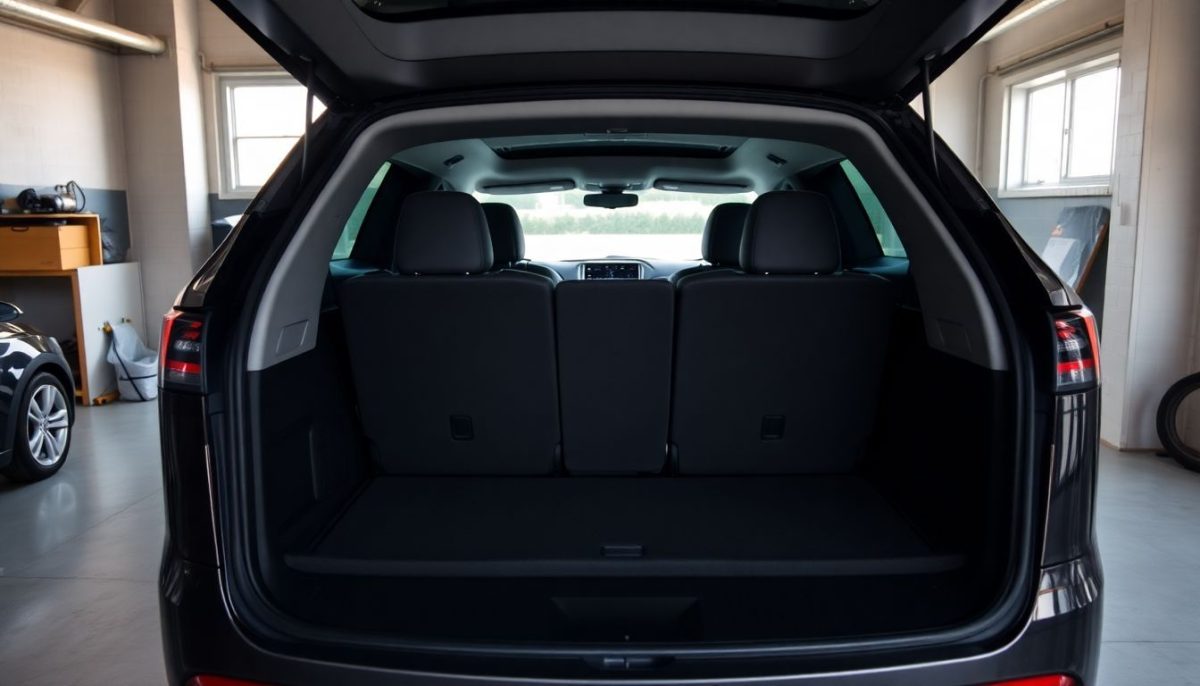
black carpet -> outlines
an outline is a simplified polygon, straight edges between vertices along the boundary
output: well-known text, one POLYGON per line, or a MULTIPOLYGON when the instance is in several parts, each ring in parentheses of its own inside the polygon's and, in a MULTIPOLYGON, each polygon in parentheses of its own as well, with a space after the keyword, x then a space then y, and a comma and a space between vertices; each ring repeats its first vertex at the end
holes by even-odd
POLYGON ((379 477, 370 482, 318 542, 286 558, 293 569, 316 573, 385 576, 465 577, 712 576, 824 576, 935 573, 960 567, 962 557, 932 550, 868 482, 851 475, 834 476, 629 478, 379 477))

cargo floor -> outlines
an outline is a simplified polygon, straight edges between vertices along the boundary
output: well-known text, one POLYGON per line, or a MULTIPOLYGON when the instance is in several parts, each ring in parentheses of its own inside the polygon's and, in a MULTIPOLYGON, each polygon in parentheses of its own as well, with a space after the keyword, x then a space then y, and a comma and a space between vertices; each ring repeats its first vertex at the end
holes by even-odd
POLYGON ((863 576, 929 574, 951 571, 963 565, 963 556, 932 549, 869 482, 852 475, 751 477, 377 477, 366 483, 337 519, 312 545, 286 556, 290 567, 306 573, 389 577, 740 577, 863 576))

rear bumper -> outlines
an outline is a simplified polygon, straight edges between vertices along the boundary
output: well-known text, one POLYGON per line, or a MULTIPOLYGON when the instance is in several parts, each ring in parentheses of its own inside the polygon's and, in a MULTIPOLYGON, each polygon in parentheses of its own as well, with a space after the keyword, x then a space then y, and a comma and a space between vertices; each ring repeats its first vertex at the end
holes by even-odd
MULTIPOLYGON (((570 684, 613 682, 646 684, 663 683, 673 679, 669 673, 608 673, 597 670, 593 676, 560 677, 558 672, 544 675, 532 670, 493 677, 480 676, 477 661, 457 670, 453 662, 413 669, 389 669, 381 665, 327 660, 315 652, 303 651, 303 656, 284 654, 253 643, 238 627, 228 611, 217 568, 174 560, 168 551, 160 579, 160 608, 166 666, 170 684, 182 684, 196 674, 218 675, 280 685, 331 684, 454 686, 527 683, 570 684)), ((965 658, 864 670, 849 667, 837 672, 745 679, 756 686, 789 684, 809 686, 964 686, 1045 674, 1067 674, 1076 677, 1083 686, 1094 685, 1097 669, 1102 609, 1099 559, 1087 557, 1069 562, 1070 568, 1044 575, 1035 619, 1018 638, 998 651, 965 658)), ((718 679, 688 678, 686 684, 717 683, 718 679)), ((718 682, 725 686, 741 682, 724 676, 718 682)))

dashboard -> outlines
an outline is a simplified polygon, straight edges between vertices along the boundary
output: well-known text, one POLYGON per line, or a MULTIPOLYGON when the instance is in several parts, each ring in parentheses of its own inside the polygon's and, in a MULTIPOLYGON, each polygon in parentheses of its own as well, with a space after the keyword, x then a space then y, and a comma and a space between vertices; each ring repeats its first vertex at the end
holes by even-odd
POLYGON ((583 280, 635 280, 643 278, 643 270, 645 266, 642 262, 634 261, 614 261, 610 262, 581 262, 578 268, 579 278, 583 280))
POLYGON ((619 256, 591 259, 556 261, 542 261, 537 263, 554 269, 566 281, 584 280, 593 281, 615 281, 664 279, 683 269, 697 265, 700 261, 669 261, 619 256))

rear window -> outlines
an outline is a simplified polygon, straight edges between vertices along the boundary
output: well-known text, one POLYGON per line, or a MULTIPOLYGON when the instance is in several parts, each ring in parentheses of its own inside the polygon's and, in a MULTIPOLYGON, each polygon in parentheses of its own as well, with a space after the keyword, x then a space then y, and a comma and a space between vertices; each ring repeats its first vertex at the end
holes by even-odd
POLYGON ((854 190, 867 215, 885 256, 894 257, 907 257, 905 249, 887 213, 876 195, 857 168, 848 160, 843 160, 840 164, 842 169, 854 190))
POLYGON ((353 0, 361 10, 377 18, 406 20, 432 17, 546 11, 579 10, 633 10, 726 11, 771 14, 795 14, 809 16, 831 16, 840 18, 861 13, 875 6, 880 0, 574 0, 568 2, 551 0, 353 0))
POLYGON ((514 195, 473 194, 482 202, 496 202, 511 205, 520 217, 525 240, 525 258, 536 261, 557 261, 614 257, 635 257, 679 261, 696 260, 701 257, 701 236, 708 217, 715 205, 730 202, 752 202, 756 195, 752 192, 731 194, 674 192, 653 189, 637 192, 638 206, 613 210, 584 206, 583 197, 588 194, 581 190, 514 195))
POLYGON ((345 225, 333 252, 332 259, 337 260, 349 258, 361 227, 369 209, 391 165, 390 161, 382 165, 361 195, 345 225))

